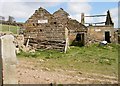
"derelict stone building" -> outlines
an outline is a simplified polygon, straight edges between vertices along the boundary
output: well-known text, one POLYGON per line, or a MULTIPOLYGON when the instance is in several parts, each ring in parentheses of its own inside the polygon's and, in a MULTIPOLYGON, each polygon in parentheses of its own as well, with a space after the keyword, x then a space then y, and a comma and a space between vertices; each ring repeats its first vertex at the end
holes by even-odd
POLYGON ((72 19, 68 17, 70 15, 61 8, 57 11, 52 14, 50 14, 47 10, 40 7, 38 10, 36 10, 34 14, 26 21, 24 25, 25 31, 24 33, 25 39, 29 39, 29 45, 39 48, 56 49, 61 50, 63 51, 67 49, 68 45, 74 44, 75 45, 79 45, 77 44, 84 45, 86 44, 86 41, 87 27, 86 27, 82 24, 77 21, 72 19))
POLYGON ((87 38, 88 44, 91 43, 93 43, 103 41, 105 40, 106 41, 109 43, 113 42, 111 43, 115 42, 115 31, 114 24, 111 17, 110 12, 109 10, 108 10, 106 15, 99 15, 88 16, 84 16, 84 14, 81 15, 82 19, 81 21, 84 25, 85 23, 84 19, 85 21, 84 17, 90 17, 88 18, 93 17, 104 17, 105 16, 106 18, 106 20, 102 22, 97 22, 96 20, 96 23, 87 23, 91 25, 87 26, 88 29, 87 34, 87 38))

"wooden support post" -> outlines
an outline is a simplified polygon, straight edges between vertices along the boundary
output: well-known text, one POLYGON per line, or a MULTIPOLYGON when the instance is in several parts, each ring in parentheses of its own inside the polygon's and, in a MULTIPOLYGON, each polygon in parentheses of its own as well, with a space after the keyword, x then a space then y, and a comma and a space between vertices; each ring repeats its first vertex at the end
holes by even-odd
POLYGON ((68 30, 65 26, 65 40, 66 40, 65 44, 66 42, 65 47, 65 52, 64 50, 65 54, 69 46, 69 41, 68 34, 68 30))
POLYGON ((30 35, 29 38, 27 40, 26 47, 28 47, 29 43, 29 41, 30 35))

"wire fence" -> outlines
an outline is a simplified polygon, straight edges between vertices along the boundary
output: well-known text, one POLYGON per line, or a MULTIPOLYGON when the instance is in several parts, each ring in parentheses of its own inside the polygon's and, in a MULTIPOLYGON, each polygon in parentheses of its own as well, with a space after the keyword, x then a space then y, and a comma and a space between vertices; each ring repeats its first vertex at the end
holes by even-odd
POLYGON ((6 25, 4 25, 0 24, 0 32, 7 33, 19 34, 20 27, 18 26, 6 25))

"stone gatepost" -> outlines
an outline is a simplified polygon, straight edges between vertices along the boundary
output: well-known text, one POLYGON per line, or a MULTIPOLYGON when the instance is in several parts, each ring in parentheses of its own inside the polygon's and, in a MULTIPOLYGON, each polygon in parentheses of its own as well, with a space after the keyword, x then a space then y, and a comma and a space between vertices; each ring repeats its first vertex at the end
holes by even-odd
POLYGON ((0 67, 0 83, 1 81, 0 85, 1 83, 4 84, 18 84, 17 73, 16 66, 17 62, 16 53, 15 55, 15 50, 14 37, 11 35, 5 35, 1 37, 0 38, 0 65, 2 65, 2 67, 1 69, 0 67), (2 69, 2 71, 1 70, 2 69))

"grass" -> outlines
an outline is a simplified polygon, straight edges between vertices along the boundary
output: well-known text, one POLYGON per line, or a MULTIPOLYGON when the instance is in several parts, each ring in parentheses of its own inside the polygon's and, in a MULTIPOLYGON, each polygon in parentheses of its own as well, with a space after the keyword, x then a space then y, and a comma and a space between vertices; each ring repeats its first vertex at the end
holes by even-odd
POLYGON ((17 34, 18 29, 20 29, 20 27, 10 25, 6 25, 0 24, 0 31, 7 33, 10 33, 17 34))
POLYGON ((42 63, 41 61, 39 64, 39 66, 41 66, 49 68, 52 70, 56 69, 71 70, 76 70, 85 72, 94 73, 98 73, 102 74, 111 75, 117 76, 118 74, 118 48, 120 45, 114 44, 109 44, 105 46, 98 46, 98 44, 92 44, 91 46, 79 47, 71 46, 69 50, 68 50, 66 54, 62 52, 60 52, 53 50, 43 50, 41 49, 37 51, 34 53, 29 53, 22 52, 19 54, 18 55, 19 59, 20 57, 25 58, 35 58, 37 60, 41 59, 46 60, 42 63))

